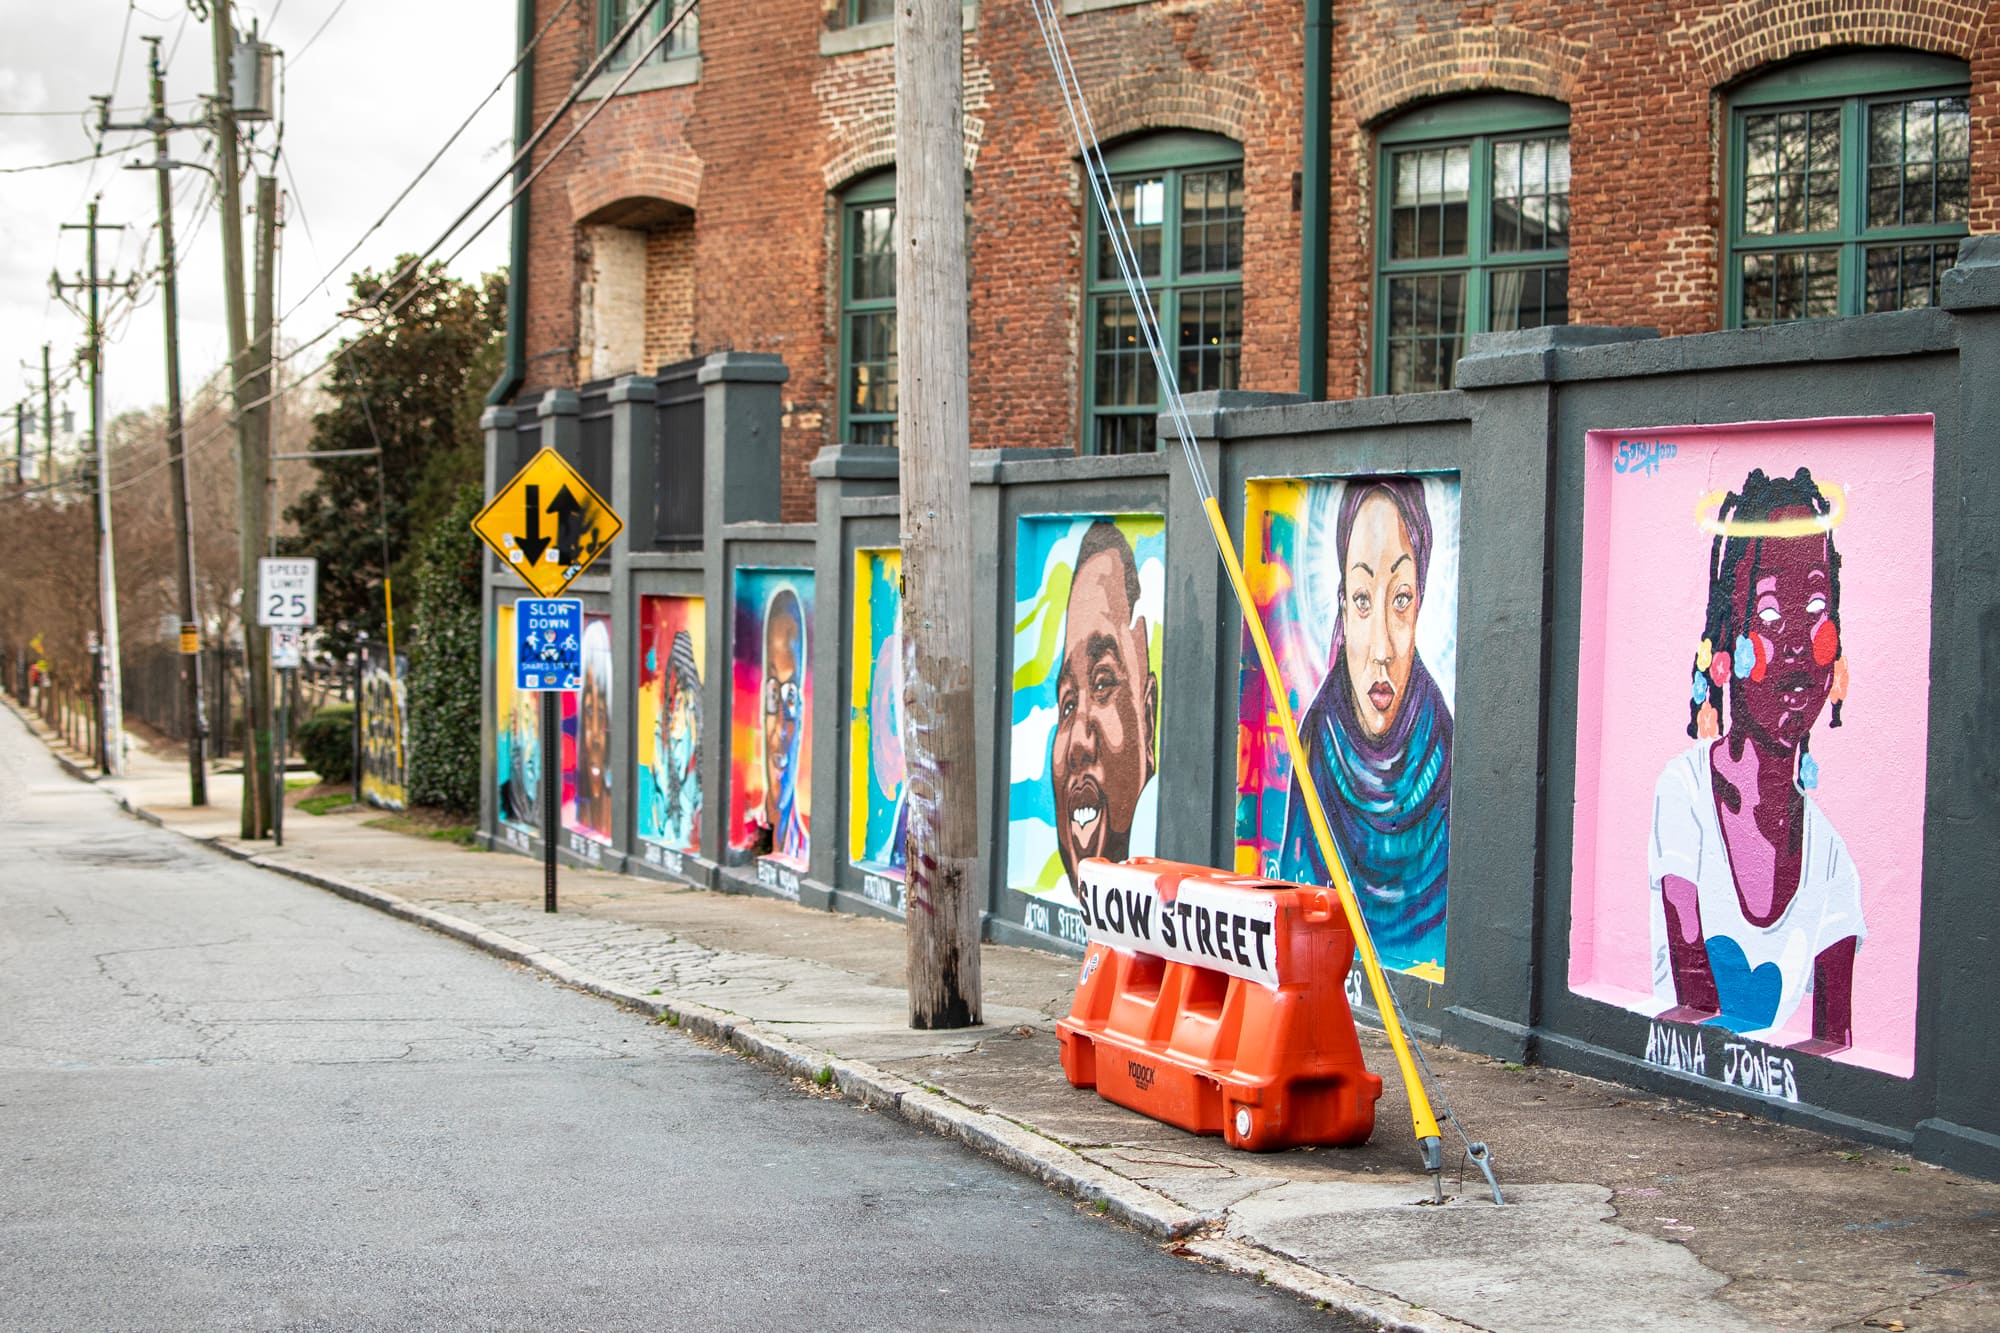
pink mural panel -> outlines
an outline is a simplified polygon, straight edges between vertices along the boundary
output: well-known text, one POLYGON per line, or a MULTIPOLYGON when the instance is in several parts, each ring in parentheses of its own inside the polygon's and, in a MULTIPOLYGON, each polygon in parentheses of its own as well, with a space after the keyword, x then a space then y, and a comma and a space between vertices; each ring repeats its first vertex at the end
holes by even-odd
POLYGON ((1914 1068, 1927 733, 1934 439, 1928 416, 1594 432, 1587 435, 1570 979, 1573 991, 1673 1023, 1722 1027, 1740 1038, 1908 1077, 1914 1068))

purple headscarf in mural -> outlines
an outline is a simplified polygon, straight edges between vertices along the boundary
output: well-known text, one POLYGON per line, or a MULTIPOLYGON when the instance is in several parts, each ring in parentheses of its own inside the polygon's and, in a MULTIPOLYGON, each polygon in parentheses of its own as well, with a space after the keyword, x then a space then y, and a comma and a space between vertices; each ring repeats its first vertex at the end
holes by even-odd
MULTIPOLYGON (((1371 738, 1358 720, 1344 649, 1343 615, 1336 612, 1327 675, 1300 722, 1300 736, 1334 836, 1374 942, 1386 966, 1402 969, 1444 961, 1452 717, 1448 704, 1420 656, 1414 656, 1403 703, 1385 735, 1371 738)), ((1344 608, 1346 557, 1358 512, 1367 499, 1381 493, 1394 503, 1412 551, 1420 605, 1433 549, 1432 527, 1419 478, 1398 477, 1357 480, 1344 490, 1336 520, 1335 539, 1344 608)), ((1328 883, 1330 878, 1314 836, 1295 773, 1278 855, 1277 878, 1294 882, 1328 883)))

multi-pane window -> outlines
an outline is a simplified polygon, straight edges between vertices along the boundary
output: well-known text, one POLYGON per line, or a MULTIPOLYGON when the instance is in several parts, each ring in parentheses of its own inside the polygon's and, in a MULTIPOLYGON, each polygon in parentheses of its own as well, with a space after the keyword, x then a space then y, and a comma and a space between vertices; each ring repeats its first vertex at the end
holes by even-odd
POLYGON ((1956 259, 1959 238, 1966 234, 1970 189, 1970 128, 1966 65, 1934 57, 1897 53, 1837 57, 1779 71, 1733 94, 1729 294, 1729 324, 1754 328, 1798 320, 1915 308, 1935 304, 1941 275, 1956 259))
POLYGON ((665 60, 697 54, 699 13, 691 0, 598 0, 598 43, 600 48, 609 43, 640 9, 650 6, 650 12, 607 62, 610 68, 625 68, 636 54, 645 50, 665 25, 681 10, 692 9, 649 59, 665 60))
POLYGON ((848 26, 856 26, 866 23, 892 20, 894 16, 894 0, 845 0, 848 26))
POLYGON ((897 405, 895 193, 894 172, 882 172, 850 188, 842 197, 840 259, 841 439, 851 443, 895 445, 897 405))
MULTIPOLYGON (((1221 137, 1185 132, 1159 135, 1107 152, 1113 203, 1121 219, 1182 392, 1234 388, 1238 386, 1242 325, 1241 275, 1244 240, 1244 180, 1239 147, 1221 137)), ((1161 384, 1107 231, 1093 202, 1090 207, 1086 316, 1085 452, 1096 454, 1142 453, 1157 448, 1156 419, 1163 406, 1161 384)))
POLYGON ((1468 334, 1514 330, 1568 322, 1568 261, 1570 158, 1566 111, 1558 104, 1520 97, 1489 97, 1438 104, 1398 120, 1381 135, 1375 388, 1393 393, 1448 389, 1468 334))

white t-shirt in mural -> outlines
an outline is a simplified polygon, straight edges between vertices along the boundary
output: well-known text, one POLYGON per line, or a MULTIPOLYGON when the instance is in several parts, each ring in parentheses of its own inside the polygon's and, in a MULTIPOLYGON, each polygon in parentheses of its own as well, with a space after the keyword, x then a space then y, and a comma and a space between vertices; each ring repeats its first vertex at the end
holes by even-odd
POLYGON ((1663 893, 1664 878, 1675 875, 1696 885, 1704 941, 1722 1012, 1710 1022, 1759 1039, 1788 1022, 1812 984, 1814 962, 1821 952, 1845 938, 1866 939, 1858 874, 1843 841, 1808 794, 1806 799, 1799 889, 1782 914, 1766 927, 1745 919, 1717 814, 1709 755, 1714 742, 1705 738, 1670 761, 1656 783, 1648 854, 1654 991, 1661 1011, 1678 1004, 1670 959, 1663 893))

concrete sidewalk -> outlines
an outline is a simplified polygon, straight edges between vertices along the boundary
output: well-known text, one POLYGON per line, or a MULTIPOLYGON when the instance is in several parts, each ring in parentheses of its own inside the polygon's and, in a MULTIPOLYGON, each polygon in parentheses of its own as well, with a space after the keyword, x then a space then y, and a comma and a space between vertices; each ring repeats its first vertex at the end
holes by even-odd
MULTIPOLYGON (((1974 1330, 2000 1329, 2000 1185, 1958 1176, 1907 1157, 1554 1070, 1514 1066, 1437 1047, 1427 1052, 1470 1134, 1491 1144, 1508 1207, 1493 1208, 1476 1170, 1447 1155, 1448 1207, 1412 1206, 1428 1196, 1387 1045, 1369 1029, 1361 1037, 1371 1068, 1387 1075, 1373 1140, 1361 1149, 1248 1154, 1169 1128, 1070 1087, 1060 1070, 1053 1022, 1067 1010, 1076 965, 1067 958, 989 944, 983 951, 987 1026, 953 1034, 906 1028, 902 930, 894 924, 565 867, 559 916, 541 912, 541 864, 368 826, 376 812, 315 816, 288 810, 285 848, 237 841, 237 777, 210 780, 211 808, 187 808, 185 761, 134 749, 130 776, 97 784, 138 815, 226 852, 407 918, 715 1039, 970 1144, 1200 1258, 1241 1269, 1394 1328, 1523 1330, 1716 1328, 1974 1330)), ((16 711, 61 756, 82 767, 32 714, 16 711)))

